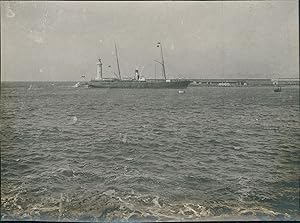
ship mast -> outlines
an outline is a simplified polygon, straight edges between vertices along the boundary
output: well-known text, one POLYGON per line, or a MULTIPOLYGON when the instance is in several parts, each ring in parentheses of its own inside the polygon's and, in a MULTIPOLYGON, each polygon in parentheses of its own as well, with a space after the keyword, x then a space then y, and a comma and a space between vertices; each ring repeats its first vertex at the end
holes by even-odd
POLYGON ((119 79, 121 79, 120 69, 119 64, 117 51, 116 42, 115 44, 115 51, 117 64, 118 72, 119 79))
POLYGON ((163 55, 162 46, 160 42, 158 42, 157 45, 157 47, 160 47, 161 53, 161 60, 162 60, 161 64, 162 66, 164 79, 166 80, 166 76, 165 67, 163 55))

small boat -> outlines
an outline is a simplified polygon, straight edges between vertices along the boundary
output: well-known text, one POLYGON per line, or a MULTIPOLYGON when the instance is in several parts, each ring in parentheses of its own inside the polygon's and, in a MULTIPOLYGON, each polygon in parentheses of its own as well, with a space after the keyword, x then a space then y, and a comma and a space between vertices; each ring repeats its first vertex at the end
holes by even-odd
POLYGON ((80 82, 77 83, 72 87, 77 88, 80 86, 80 82))
POLYGON ((274 88, 274 92, 281 92, 281 87, 280 86, 275 89, 274 88))
POLYGON ((83 80, 78 82, 73 86, 71 87, 75 88, 82 87, 86 87, 87 89, 88 85, 88 82, 86 81, 85 80, 86 75, 84 74, 81 76, 83 80))
POLYGON ((185 93, 185 91, 183 90, 179 90, 178 93, 181 94, 185 93))

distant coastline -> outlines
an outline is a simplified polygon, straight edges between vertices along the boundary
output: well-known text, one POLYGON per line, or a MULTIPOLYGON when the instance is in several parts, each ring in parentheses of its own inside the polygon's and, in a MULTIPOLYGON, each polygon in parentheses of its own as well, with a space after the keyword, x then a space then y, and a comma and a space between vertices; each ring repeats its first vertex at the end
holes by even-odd
MULTIPOLYGON (((299 86, 299 82, 300 83, 298 78, 281 78, 277 79, 257 78, 245 78, 239 79, 225 78, 199 79, 195 79, 191 78, 191 79, 186 78, 182 80, 190 80, 193 82, 188 86, 191 87, 241 87, 262 86, 274 86, 278 85, 287 86, 299 86)), ((79 80, 75 80, 49 81, 40 81, 36 80, 28 81, 23 80, 17 81, 5 80, 1 80, 1 83, 12 82, 31 82, 38 83, 36 82, 55 83, 60 83, 58 82, 68 83, 66 82, 72 83, 77 81, 79 80)))

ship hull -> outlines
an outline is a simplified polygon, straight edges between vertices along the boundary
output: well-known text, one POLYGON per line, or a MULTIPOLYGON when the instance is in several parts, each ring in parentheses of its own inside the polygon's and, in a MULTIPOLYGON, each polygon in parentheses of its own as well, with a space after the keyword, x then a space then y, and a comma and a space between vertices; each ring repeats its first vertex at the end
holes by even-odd
POLYGON ((187 87, 191 82, 192 81, 182 80, 171 80, 170 82, 162 81, 145 81, 125 80, 116 80, 112 81, 98 80, 93 80, 88 83, 89 88, 139 88, 146 89, 144 88, 157 89, 166 89, 164 88, 171 89, 182 89, 187 88, 187 87))

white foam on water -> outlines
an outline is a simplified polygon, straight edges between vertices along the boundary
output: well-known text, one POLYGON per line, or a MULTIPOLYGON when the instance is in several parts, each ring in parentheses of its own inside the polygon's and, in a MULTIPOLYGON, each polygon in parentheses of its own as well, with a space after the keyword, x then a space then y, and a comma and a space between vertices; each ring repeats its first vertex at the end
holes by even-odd
POLYGON ((127 134, 125 133, 126 134, 119 133, 119 139, 122 143, 126 144, 124 143, 127 143, 128 139, 127 141, 127 134))
POLYGON ((117 192, 113 189, 110 189, 102 193, 105 195, 110 196, 111 196, 115 194, 117 192))
POLYGON ((74 125, 78 120, 79 119, 75 116, 73 116, 71 121, 70 122, 71 125, 74 125))
POLYGON ((240 216, 246 215, 255 216, 262 215, 262 214, 267 216, 265 217, 269 217, 273 218, 277 216, 283 215, 284 217, 288 218, 292 217, 289 214, 285 213, 281 213, 271 210, 268 209, 263 207, 255 207, 253 208, 239 209, 235 210, 237 214, 238 215, 242 215, 240 216))
POLYGON ((158 201, 159 197, 155 197, 152 201, 154 204, 156 206, 160 208, 161 208, 161 205, 159 203, 159 199, 158 201))

